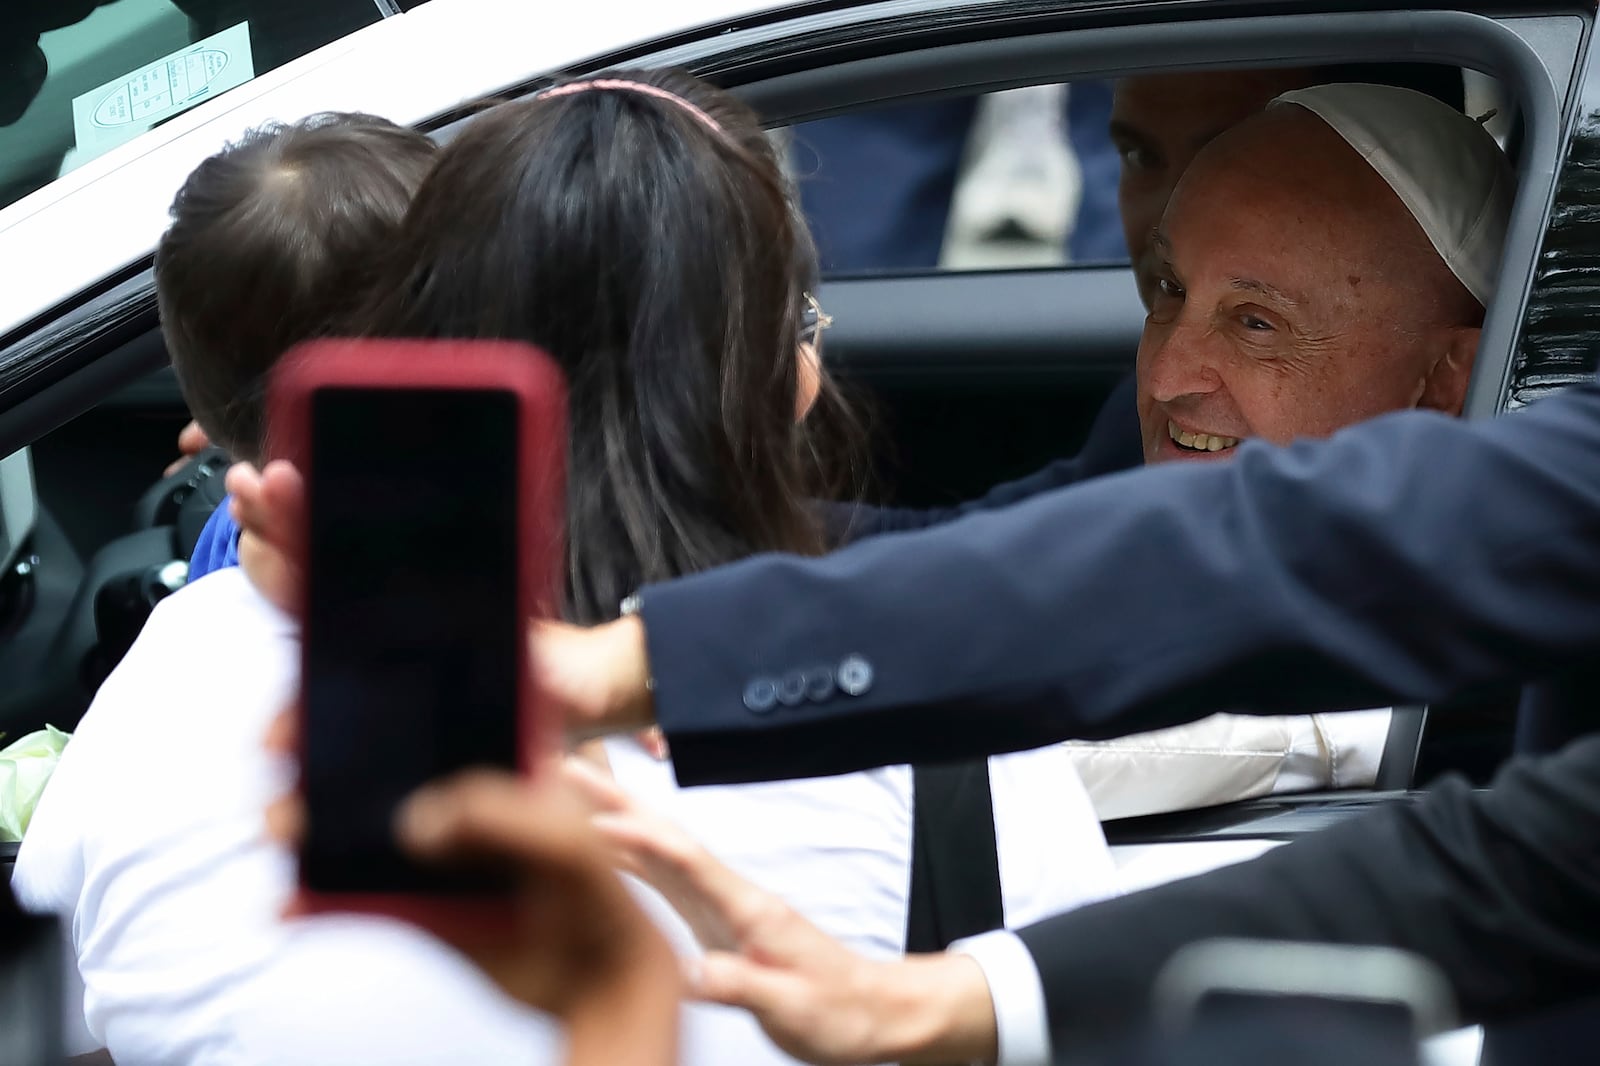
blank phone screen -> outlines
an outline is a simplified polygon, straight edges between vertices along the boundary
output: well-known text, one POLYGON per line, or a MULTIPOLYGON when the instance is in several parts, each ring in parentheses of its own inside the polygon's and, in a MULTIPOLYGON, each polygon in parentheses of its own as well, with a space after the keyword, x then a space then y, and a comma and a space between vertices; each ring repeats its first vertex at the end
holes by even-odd
POLYGON ((525 633, 518 612, 517 465, 517 398, 505 391, 324 388, 312 394, 302 778, 308 816, 301 857, 303 885, 316 892, 437 893, 492 891, 503 886, 496 875, 415 864, 393 843, 393 821, 398 803, 423 784, 474 765, 513 769, 518 765, 518 650, 525 633))

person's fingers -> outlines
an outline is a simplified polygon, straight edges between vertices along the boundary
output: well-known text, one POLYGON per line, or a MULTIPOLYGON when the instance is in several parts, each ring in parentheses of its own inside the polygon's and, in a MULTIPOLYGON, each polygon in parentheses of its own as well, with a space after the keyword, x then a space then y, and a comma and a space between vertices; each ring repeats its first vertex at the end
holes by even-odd
POLYGON ((585 629, 562 622, 539 619, 531 624, 529 632, 529 654, 538 687, 561 714, 563 728, 575 740, 591 739, 597 734, 579 727, 580 723, 594 716, 605 680, 602 670, 594 663, 585 629))
POLYGON ((607 819, 620 817, 630 824, 645 822, 645 816, 632 797, 618 786, 608 766, 603 767, 584 757, 576 756, 565 759, 560 769, 564 782, 589 809, 599 842, 609 854, 612 865, 647 882, 651 880, 650 872, 644 868, 644 859, 640 852, 626 843, 629 838, 626 833, 609 839, 604 832, 607 819))
POLYGON ((650 881, 672 879, 671 886, 658 884, 657 888, 687 889, 736 928, 748 925, 760 915, 768 894, 733 871, 687 834, 670 823, 634 812, 619 814, 599 814, 592 822, 603 839, 638 857, 642 865, 651 871, 650 881))
POLYGON ((794 1003, 803 989, 800 981, 785 972, 761 965, 732 952, 710 951, 698 960, 698 965, 687 968, 686 980, 690 997, 701 1001, 746 1009, 762 1018, 777 1009, 794 1003))
POLYGON ((468 771, 443 783, 427 786, 408 798, 397 814, 397 832, 403 844, 421 857, 442 860, 488 855, 515 859, 525 863, 569 862, 592 850, 598 866, 598 850, 589 839, 587 824, 572 797, 555 788, 532 789, 527 782, 508 774, 485 771, 468 771))
POLYGON ((303 799, 296 793, 288 793, 269 804, 265 814, 267 834, 269 838, 283 844, 294 846, 303 838, 305 829, 305 811, 303 799))
POLYGON ((304 485, 299 475, 289 463, 275 461, 259 472, 248 464, 235 464, 228 472, 226 486, 232 497, 230 513, 241 530, 239 545, 240 564, 252 584, 270 601, 287 611, 297 610, 299 593, 298 546, 303 530, 304 485))
POLYGON ((210 446, 211 442, 208 436, 195 420, 191 420, 181 429, 177 442, 179 451, 186 457, 190 457, 210 446))
POLYGON ((234 499, 230 512, 243 531, 255 534, 267 543, 287 551, 293 556, 297 553, 303 533, 306 502, 304 480, 291 464, 275 459, 258 472, 247 464, 235 464, 227 474, 225 486, 234 499))
POLYGON ((267 727, 263 742, 264 746, 269 753, 280 755, 293 755, 298 746, 299 718, 296 705, 292 704, 274 717, 267 727))
POLYGON ((642 627, 635 618, 626 618, 590 629, 544 619, 531 624, 530 653, 538 686, 564 716, 564 725, 570 740, 584 740, 610 733, 636 731, 653 726, 647 654, 642 627))
POLYGON ((276 460, 267 464, 262 471, 263 498, 271 517, 276 523, 274 530, 280 542, 294 549, 303 533, 307 510, 306 485, 300 473, 292 464, 282 460, 276 460))
MULTIPOLYGON (((268 837, 282 843, 295 846, 304 835, 305 807, 303 797, 291 790, 269 804, 265 816, 268 837)), ((274 717, 268 726, 262 743, 270 755, 287 759, 293 756, 298 745, 299 716, 296 705, 292 704, 274 717)))
POLYGON ((597 740, 592 740, 576 744, 567 755, 571 759, 589 764, 609 776, 610 770, 610 760, 603 741, 597 740))
POLYGON ((636 734, 636 738, 645 751, 658 761, 665 761, 669 756, 669 750, 665 737, 659 727, 655 727, 636 734))
POLYGON ((502 775, 470 771, 448 780, 424 786, 407 798, 397 813, 397 833, 404 844, 422 854, 438 856, 458 850, 469 831, 480 839, 485 836, 498 839, 502 846, 522 847, 523 836, 531 819, 525 805, 526 794, 502 775))
POLYGON ((614 865, 667 891, 663 868, 668 876, 682 877, 677 871, 693 864, 700 846, 677 825, 646 810, 630 795, 619 786, 612 775, 584 759, 568 757, 561 769, 561 774, 574 793, 589 806, 592 816, 591 823, 610 854, 614 865))
MULTIPOLYGON (((242 528, 245 524, 247 508, 259 508, 262 481, 260 472, 250 463, 240 462, 231 465, 224 475, 224 487, 231 497, 230 514, 242 528)), ((253 518, 258 517, 256 510, 250 510, 249 515, 253 518)))
POLYGON ((566 784, 570 785, 574 792, 597 811, 620 812, 632 809, 634 805, 631 797, 619 786, 611 775, 588 759, 580 758, 569 758, 562 761, 560 773, 566 784))
POLYGON ((245 531, 239 538, 238 550, 240 566, 252 585, 269 601, 286 612, 293 613, 297 611, 300 592, 299 575, 282 550, 267 543, 255 533, 245 531))
POLYGON ((751 941, 753 933, 784 933, 790 913, 786 904, 732 871, 682 829, 667 821, 636 811, 598 814, 591 820, 596 832, 612 854, 613 864, 653 886, 689 924, 697 939, 707 949, 733 950, 751 941))
POLYGON ((177 439, 179 457, 167 466, 163 472, 163 477, 169 477, 184 467, 192 458, 211 444, 208 437, 195 420, 191 420, 181 430, 177 439))
POLYGON ((629 858, 630 864, 646 871, 646 876, 653 884, 671 878, 674 885, 682 884, 697 893, 707 895, 710 902, 720 906, 727 890, 714 872, 708 872, 704 867, 717 861, 696 842, 670 823, 635 811, 601 812, 592 817, 592 823, 599 836, 618 853, 629 858))

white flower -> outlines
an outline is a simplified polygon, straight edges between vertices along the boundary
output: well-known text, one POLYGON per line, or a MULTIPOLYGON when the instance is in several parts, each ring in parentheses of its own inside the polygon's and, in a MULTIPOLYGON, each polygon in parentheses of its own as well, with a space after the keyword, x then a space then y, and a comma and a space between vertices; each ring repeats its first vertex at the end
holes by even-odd
POLYGON ((0 841, 20 841, 28 825, 37 803, 58 762, 63 749, 70 738, 68 734, 51 725, 42 730, 24 736, 0 751, 0 841))

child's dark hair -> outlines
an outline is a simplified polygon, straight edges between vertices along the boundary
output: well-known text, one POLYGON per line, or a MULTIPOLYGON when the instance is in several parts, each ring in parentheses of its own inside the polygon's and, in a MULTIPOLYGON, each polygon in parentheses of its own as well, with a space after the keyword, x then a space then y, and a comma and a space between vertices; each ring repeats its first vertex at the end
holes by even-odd
POLYGON ((427 136, 366 114, 323 113, 292 124, 273 124, 256 129, 201 164, 189 175, 171 207, 172 223, 155 252, 155 279, 164 337, 185 401, 211 440, 240 460, 261 461, 263 448, 265 378, 281 355, 300 341, 345 330, 350 312, 365 301, 378 268, 387 257, 410 199, 430 167, 438 149, 427 136))
POLYGON ((474 119, 446 148, 415 200, 393 259, 397 270, 376 288, 368 328, 387 335, 521 339, 543 347, 561 364, 569 384, 568 615, 586 623, 616 616, 619 602, 639 586, 770 550, 815 553, 826 547, 815 500, 833 491, 822 472, 846 467, 822 461, 821 438, 844 410, 824 373, 817 408, 802 428, 796 417, 809 291, 815 280, 815 253, 776 155, 755 114, 734 97, 676 71, 618 71, 490 109, 474 119))

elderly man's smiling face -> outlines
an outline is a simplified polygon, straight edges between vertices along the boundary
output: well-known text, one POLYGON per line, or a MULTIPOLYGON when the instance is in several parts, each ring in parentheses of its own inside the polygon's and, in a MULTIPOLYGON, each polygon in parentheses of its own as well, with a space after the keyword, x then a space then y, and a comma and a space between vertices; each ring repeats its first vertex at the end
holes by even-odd
POLYGON ((1260 437, 1280 445, 1299 437, 1318 437, 1384 412, 1418 405, 1460 413, 1483 311, 1435 252, 1424 232, 1383 179, 1322 121, 1301 107, 1283 106, 1256 116, 1217 138, 1200 153, 1176 189, 1154 240, 1159 279, 1138 354, 1138 404, 1147 461, 1222 458, 1243 438, 1260 437))

